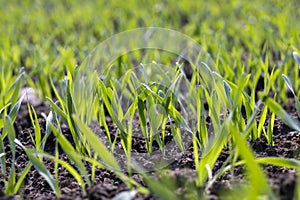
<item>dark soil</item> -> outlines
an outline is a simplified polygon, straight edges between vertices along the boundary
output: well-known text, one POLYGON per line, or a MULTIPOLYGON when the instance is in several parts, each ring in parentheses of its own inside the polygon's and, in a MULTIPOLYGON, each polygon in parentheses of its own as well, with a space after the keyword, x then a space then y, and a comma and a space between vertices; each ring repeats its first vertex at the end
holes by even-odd
MULTIPOLYGON (((96 169, 95 178, 93 185, 87 189, 87 195, 82 195, 80 187, 71 175, 64 168, 60 167, 58 177, 62 195, 60 199, 111 199, 121 192, 129 190, 127 186, 117 177, 109 171, 101 169, 96 169)), ((183 198, 190 199, 188 194, 197 196, 204 192, 204 188, 193 191, 199 194, 190 194, 190 189, 195 187, 196 174, 193 156, 193 148, 188 146, 185 152, 176 159, 167 167, 159 171, 151 172, 152 175, 165 180, 175 180, 177 189, 174 191, 183 198)), ((272 156, 298 159, 300 154, 300 143, 299 134, 292 130, 276 119, 274 130, 274 146, 270 146, 263 136, 259 139, 250 143, 258 157, 272 156)), ((55 195, 43 177, 32 167, 19 194, 14 196, 5 196, 1 189, 4 185, 3 180, 7 178, 7 174, 0 174, 0 199, 56 199, 55 195)), ((281 199, 292 199, 294 194, 296 178, 296 170, 272 166, 263 166, 271 185, 277 196, 281 199)), ((212 200, 220 198, 220 192, 231 189, 237 183, 241 181, 244 176, 244 171, 243 167, 236 167, 233 172, 224 173, 206 192, 212 200)), ((29 118, 27 109, 27 105, 23 104, 15 123, 17 137, 24 146, 33 147, 30 136, 34 131, 29 118)), ((20 147, 17 147, 17 152, 15 165, 19 176, 29 162, 27 156, 20 147)), ((45 121, 40 113, 49 114, 49 105, 41 104, 35 107, 36 111, 38 115, 42 133, 45 133, 45 121)), ((229 151, 225 149, 221 154, 212 172, 216 174, 229 155, 229 151)), ((55 149, 55 136, 50 136, 44 150, 49 153, 53 153, 55 149)), ((137 138, 133 143, 133 151, 140 152, 145 152, 145 144, 137 138)), ((10 149, 7 139, 5 139, 5 150, 7 154, 7 166, 11 166, 10 149)), ((158 199, 151 195, 137 194, 134 199, 158 199)), ((55 166, 52 161, 45 159, 44 163, 52 173, 55 166)), ((63 130, 64 135, 71 141, 73 141, 69 130, 65 127, 63 130)), ((134 174, 133 179, 144 185, 142 177, 138 174, 134 174)), ((61 149, 60 159, 69 160, 61 149)), ((101 127, 94 127, 95 132, 101 133, 101 127)), ((113 134, 115 127, 110 122, 109 126, 113 134)), ((90 174, 92 166, 87 166, 90 174)), ((168 141, 173 139, 169 137, 168 141)))

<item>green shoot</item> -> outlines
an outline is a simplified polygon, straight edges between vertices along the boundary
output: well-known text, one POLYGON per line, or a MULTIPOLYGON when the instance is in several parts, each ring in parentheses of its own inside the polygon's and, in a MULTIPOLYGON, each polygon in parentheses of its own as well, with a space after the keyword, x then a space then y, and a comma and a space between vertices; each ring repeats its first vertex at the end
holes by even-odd
POLYGON ((44 165, 34 154, 32 149, 27 148, 24 146, 16 139, 15 141, 25 152, 33 165, 40 175, 45 178, 45 179, 49 185, 58 197, 60 196, 60 192, 58 182, 53 177, 44 165))

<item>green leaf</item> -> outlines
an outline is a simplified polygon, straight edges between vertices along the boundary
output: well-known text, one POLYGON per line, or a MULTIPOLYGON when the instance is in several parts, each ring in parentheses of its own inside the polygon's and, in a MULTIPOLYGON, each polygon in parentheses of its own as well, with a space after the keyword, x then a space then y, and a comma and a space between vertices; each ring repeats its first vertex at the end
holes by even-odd
POLYGON ((158 112, 157 109, 158 105, 155 104, 154 101, 153 97, 150 94, 147 98, 147 105, 148 115, 150 126, 151 129, 154 134, 156 134, 156 132, 158 129, 161 123, 162 119, 162 115, 160 113, 156 113, 158 112))
POLYGON ((7 115, 6 117, 5 115, 4 124, 4 128, 3 132, 7 133, 9 141, 10 146, 12 153, 12 157, 14 163, 16 152, 16 150, 14 141, 16 137, 15 128, 14 130, 13 124, 11 118, 7 115))
POLYGON ((98 105, 100 106, 99 114, 100 122, 100 126, 101 124, 104 128, 105 129, 105 133, 106 133, 109 140, 109 142, 111 142, 112 144, 111 135, 109 128, 105 119, 105 113, 103 104, 98 105))
POLYGON ((170 119, 170 122, 171 132, 173 136, 176 143, 180 149, 181 151, 185 151, 185 149, 182 138, 181 133, 181 131, 178 123, 176 123, 175 127, 170 119))
POLYGON ((297 52, 293 52, 293 55, 294 59, 297 63, 300 68, 300 57, 297 52))
POLYGON ((5 95, 5 100, 4 102, 10 101, 13 105, 14 104, 16 103, 18 98, 19 98, 20 91, 22 86, 22 84, 24 77, 25 72, 23 66, 20 70, 18 75, 16 79, 12 85, 10 86, 5 95))
POLYGON ((20 108, 22 102, 25 96, 25 94, 23 95, 22 96, 12 108, 9 113, 10 119, 11 117, 12 122, 14 122, 17 116, 17 114, 20 108))
POLYGON ((300 170, 300 161, 296 159, 283 158, 279 157, 267 157, 263 158, 258 158, 257 157, 256 162, 262 164, 267 164, 281 167, 288 168, 292 168, 300 170))
POLYGON ((275 113, 275 115, 279 118, 286 124, 290 127, 294 129, 295 130, 300 131, 299 122, 295 120, 289 115, 285 112, 281 106, 272 99, 269 97, 261 93, 259 95, 262 100, 264 101, 271 111, 275 113))
POLYGON ((269 106, 265 105, 261 113, 259 122, 257 130, 258 137, 262 136, 261 135, 261 132, 264 131, 264 126, 267 115, 268 107, 269 106))
POLYGON ((247 169, 252 189, 251 189, 247 195, 248 197, 252 199, 256 199, 259 195, 271 195, 272 197, 272 192, 268 184, 268 183, 267 179, 262 170, 257 164, 255 161, 254 153, 251 150, 247 144, 246 141, 239 132, 237 127, 232 124, 226 124, 228 125, 228 129, 232 135, 233 136, 233 140, 235 144, 238 149, 239 154, 245 162, 247 169))
POLYGON ((35 110, 34 107, 29 105, 29 102, 27 105, 28 111, 31 121, 32 126, 34 127, 35 139, 33 142, 35 143, 35 146, 37 149, 40 148, 41 142, 41 135, 40 126, 39 124, 37 115, 35 110))
POLYGON ((293 87, 289 79, 286 75, 282 74, 282 76, 284 80, 286 83, 286 84, 292 93, 294 97, 296 108, 298 116, 300 117, 300 103, 298 98, 294 91, 293 87))
POLYGON ((19 142, 21 141, 16 140, 15 141, 18 145, 22 147, 25 152, 30 160, 30 161, 41 176, 44 177, 47 182, 52 189, 55 193, 58 198, 60 196, 60 192, 59 188, 58 181, 53 178, 51 174, 47 169, 43 163, 33 154, 33 150, 25 147, 19 142))
POLYGON ((286 84, 294 96, 295 96, 295 93, 292 85, 290 81, 290 80, 286 75, 282 74, 282 76, 286 84))
POLYGON ((14 194, 14 190, 16 179, 16 173, 15 166, 13 163, 12 166, 10 170, 9 178, 5 189, 5 193, 8 194, 14 194))
POLYGON ((113 98, 112 97, 113 95, 113 91, 109 88, 107 89, 102 81, 100 81, 98 82, 101 90, 102 95, 101 96, 103 100, 105 106, 108 112, 112 119, 116 124, 119 129, 120 129, 122 133, 126 133, 125 127, 123 125, 118 118, 118 115, 114 112, 113 111, 112 105, 110 101, 109 102, 109 97, 113 98))
POLYGON ((47 138, 48 138, 51 133, 51 130, 50 123, 53 124, 54 122, 53 112, 51 110, 48 115, 49 116, 44 116, 44 117, 46 120, 46 126, 45 135, 42 140, 41 145, 41 149, 44 149, 44 147, 46 143, 47 138))
POLYGON ((223 81, 223 83, 226 95, 232 109, 233 105, 230 93, 231 88, 230 88, 229 84, 225 81, 223 81))
POLYGON ((16 194, 20 189, 26 177, 32 166, 32 163, 28 163, 28 164, 25 169, 22 170, 22 173, 20 177, 19 176, 17 182, 14 186, 14 194, 16 194))
POLYGON ((79 155, 77 155, 77 153, 73 147, 70 143, 60 131, 60 129, 59 128, 55 128, 53 124, 50 122, 49 121, 49 125, 52 131, 56 137, 61 147, 68 156, 76 165, 82 175, 84 177, 90 187, 91 183, 88 176, 84 165, 81 160, 79 155))
POLYGON ((11 103, 7 103, 5 106, 0 109, 0 115, 1 115, 3 111, 11 105, 11 103))
POLYGON ((50 104, 51 108, 61 117, 62 117, 64 121, 67 121, 68 116, 67 115, 64 110, 63 110, 57 106, 57 103, 54 103, 50 98, 46 97, 46 98, 50 104))
POLYGON ((202 187, 205 183, 208 177, 206 166, 207 165, 212 169, 219 156, 222 151, 223 148, 227 141, 228 135, 227 130, 225 126, 221 126, 219 132, 215 132, 215 137, 210 139, 204 149, 200 160, 199 166, 197 170, 198 176, 198 185, 202 187))
POLYGON ((90 145, 99 156, 105 164, 106 164, 108 168, 114 170, 121 171, 121 169, 118 164, 113 155, 109 152, 105 146, 100 140, 88 127, 88 126, 83 123, 80 119, 75 116, 73 116, 73 117, 75 121, 82 133, 85 137, 90 145))
POLYGON ((62 160, 57 158, 57 157, 51 155, 44 152, 38 151, 32 151, 35 155, 42 156, 48 158, 52 160, 56 163, 62 166, 63 167, 72 175, 82 188, 83 189, 85 189, 85 184, 82 178, 82 175, 77 172, 70 164, 62 160))
POLYGON ((146 114, 144 103, 139 97, 138 99, 138 109, 139 117, 141 124, 142 128, 146 127, 147 129, 146 114))
POLYGON ((272 113, 270 117, 270 118, 267 131, 266 136, 268 143, 272 146, 274 145, 273 136, 273 132, 275 117, 275 113, 272 113))

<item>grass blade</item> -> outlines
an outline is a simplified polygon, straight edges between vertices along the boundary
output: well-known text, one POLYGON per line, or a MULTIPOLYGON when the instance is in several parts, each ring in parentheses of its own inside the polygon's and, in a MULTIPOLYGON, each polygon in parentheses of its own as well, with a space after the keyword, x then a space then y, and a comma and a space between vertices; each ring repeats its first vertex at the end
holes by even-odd
POLYGON ((12 121, 14 122, 17 116, 17 114, 21 105, 22 102, 25 96, 25 94, 20 98, 19 99, 16 103, 12 108, 9 113, 9 115, 12 121))
POLYGON ((82 133, 84 135, 88 142, 95 151, 103 161, 109 168, 114 170, 121 171, 121 169, 113 156, 107 149, 105 146, 95 134, 89 129, 87 125, 86 125, 82 122, 77 117, 73 116, 75 121, 82 133))
POLYGON ((266 157, 264 158, 258 158, 257 157, 256 162, 262 164, 267 164, 282 167, 287 168, 300 169, 300 161, 295 159, 284 158, 278 157, 266 157))
POLYGON ((300 57, 298 53, 297 52, 293 52, 293 55, 294 59, 297 63, 300 68, 300 57))
POLYGON ((59 159, 55 156, 53 156, 44 152, 38 151, 33 151, 34 154, 40 156, 42 156, 48 158, 52 160, 56 163, 60 165, 66 169, 75 179, 83 189, 84 191, 85 189, 85 184, 82 178, 82 175, 77 172, 70 164, 64 161, 59 159))
POLYGON ((260 118, 257 130, 258 137, 262 136, 261 135, 261 132, 264 131, 266 130, 264 130, 264 126, 266 119, 267 115, 268 107, 269 106, 265 105, 260 116, 260 118))
POLYGON ((11 104, 12 103, 7 103, 5 106, 0 109, 0 118, 1 116, 0 121, 0 129, 3 128, 4 124, 4 121, 2 116, 7 115, 6 114, 6 110, 11 104), (3 115, 2 114, 3 112, 3 115))
POLYGON ((294 91, 293 87, 290 80, 286 75, 282 74, 282 76, 286 84, 292 93, 294 97, 296 108, 298 116, 300 117, 300 103, 298 98, 295 92, 294 91))
POLYGON ((52 131, 56 137, 61 147, 68 156, 76 165, 82 175, 83 176, 84 176, 89 186, 91 185, 90 181, 85 168, 80 158, 81 157, 77 155, 77 153, 73 147, 70 143, 57 128, 55 128, 53 124, 50 122, 49 121, 49 125, 52 131))
POLYGON ((231 109, 233 106, 233 105, 230 93, 231 89, 229 85, 226 81, 223 81, 223 83, 226 95, 228 100, 230 104, 231 109))
POLYGON ((65 122, 66 122, 68 117, 64 110, 63 110, 60 108, 59 107, 56 102, 55 104, 50 98, 46 97, 46 98, 50 104, 51 108, 61 117, 62 117, 65 122))
POLYGON ((282 74, 282 76, 286 84, 294 96, 295 96, 295 93, 292 85, 288 77, 284 74, 282 74))
POLYGON ((248 146, 245 140, 239 133, 238 128, 231 124, 228 124, 228 128, 232 135, 236 146, 240 155, 243 159, 244 160, 248 170, 249 176, 250 181, 252 189, 247 196, 251 199, 255 199, 260 195, 269 195, 273 196, 272 192, 269 186, 266 178, 262 170, 257 164, 255 161, 255 159, 254 155, 248 146), (259 179, 256 178, 259 177, 259 179))
POLYGON ((12 164, 12 167, 11 167, 8 181, 6 185, 5 192, 7 194, 14 194, 16 178, 16 173, 15 166, 16 165, 12 164))
POLYGON ((273 136, 273 132, 275 117, 275 113, 272 113, 270 117, 270 118, 267 131, 266 136, 268 143, 272 146, 274 145, 273 136))
POLYGON ((265 95, 261 94, 259 94, 261 99, 264 101, 271 111, 275 113, 275 115, 279 118, 286 124, 290 127, 294 129, 295 130, 300 131, 300 129, 298 121, 294 120, 291 116, 286 113, 281 106, 272 99, 269 97, 265 95))
POLYGON ((22 169, 22 173, 20 177, 19 176, 17 182, 14 186, 14 194, 16 194, 18 192, 22 185, 26 177, 32 166, 32 163, 29 163, 23 171, 22 169))
POLYGON ((200 161, 199 166, 197 170, 198 178, 198 186, 203 186, 208 176, 206 166, 207 165, 212 169, 223 148, 226 143, 228 136, 227 132, 226 127, 222 126, 219 132, 215 134, 215 138, 211 138, 206 145, 201 158, 200 161))
POLYGON ((45 166, 33 153, 32 149, 27 148, 21 144, 21 142, 16 139, 15 142, 17 144, 22 147, 26 154, 30 160, 30 161, 41 176, 44 178, 55 193, 58 198, 60 196, 60 192, 59 188, 58 181, 54 179, 50 172, 49 172, 45 166))
POLYGON ((16 150, 14 141, 16 137, 16 135, 13 125, 13 123, 10 117, 7 115, 6 117, 5 115, 4 124, 4 128, 3 132, 6 133, 7 133, 9 141, 10 146, 12 153, 12 158, 14 164, 15 158, 16 150))
POLYGON ((30 117, 31 123, 34 129, 35 136, 35 140, 33 140, 33 143, 35 143, 35 146, 37 149, 41 147, 40 144, 41 146, 41 131, 36 112, 33 106, 30 106, 29 103, 27 104, 28 112, 30 117))

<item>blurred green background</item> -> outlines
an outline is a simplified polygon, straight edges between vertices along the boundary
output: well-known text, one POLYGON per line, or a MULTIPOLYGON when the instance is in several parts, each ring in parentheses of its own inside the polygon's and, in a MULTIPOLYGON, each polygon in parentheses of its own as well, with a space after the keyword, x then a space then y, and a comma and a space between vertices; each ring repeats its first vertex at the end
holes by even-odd
MULTIPOLYGON (((153 26, 168 28, 179 31, 195 39, 212 57, 217 64, 221 75, 234 82, 236 76, 243 72, 252 73, 264 63, 267 54, 269 60, 268 64, 271 68, 275 65, 280 68, 282 73, 287 74, 293 82, 297 81, 298 72, 294 68, 291 52, 300 48, 300 39, 299 32, 300 22, 299 1, 295 0, 287 1, 272 0, 268 1, 217 0, 209 1, 176 1, 172 0, 156 1, 133 0, 125 1, 93 1, 65 0, 35 1, 29 0, 19 1, 15 0, 9 1, 0 0, 0 68, 5 77, 10 77, 17 73, 20 67, 24 66, 30 78, 35 81, 30 84, 40 88, 46 84, 49 74, 58 79, 62 78, 66 69, 72 69, 84 59, 95 46, 113 34, 133 28, 153 26)), ((43 91, 43 95, 50 95, 48 91, 43 91)), ((279 84, 279 88, 284 86, 283 82, 279 84)))

